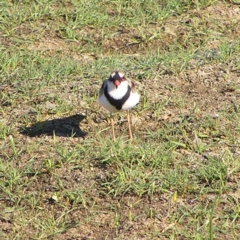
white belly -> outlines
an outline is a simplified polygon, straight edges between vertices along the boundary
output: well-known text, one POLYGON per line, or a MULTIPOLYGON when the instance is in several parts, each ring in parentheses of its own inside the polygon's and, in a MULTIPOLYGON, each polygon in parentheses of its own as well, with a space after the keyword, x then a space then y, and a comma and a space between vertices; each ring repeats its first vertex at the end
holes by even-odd
POLYGON ((123 104, 122 109, 123 110, 128 110, 132 108, 138 104, 140 99, 140 95, 137 93, 135 93, 131 92, 129 97, 125 103, 123 104))
MULTIPOLYGON (((135 93, 131 92, 129 98, 127 100, 123 105, 121 110, 128 110, 132 108, 138 104, 140 99, 140 95, 137 93, 135 93)), ((103 94, 98 98, 98 102, 106 109, 112 113, 119 111, 119 110, 116 109, 115 106, 111 105, 108 101, 104 94, 103 94)))
POLYGON ((114 106, 110 104, 104 94, 102 94, 98 99, 98 101, 100 104, 101 105, 111 113, 117 112, 118 111, 114 106))

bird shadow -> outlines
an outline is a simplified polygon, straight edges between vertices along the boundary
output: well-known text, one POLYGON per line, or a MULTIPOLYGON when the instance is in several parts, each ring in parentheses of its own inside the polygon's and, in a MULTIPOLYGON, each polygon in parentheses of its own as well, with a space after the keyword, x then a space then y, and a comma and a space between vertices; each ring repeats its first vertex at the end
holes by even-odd
POLYGON ((24 135, 31 136, 29 137, 34 137, 43 135, 52 136, 55 134, 55 136, 68 137, 83 137, 87 135, 87 133, 83 132, 79 127, 80 122, 84 119, 85 119, 85 116, 80 114, 76 114, 71 116, 57 119, 47 120, 35 123, 30 126, 23 126, 19 128, 19 132, 24 135))

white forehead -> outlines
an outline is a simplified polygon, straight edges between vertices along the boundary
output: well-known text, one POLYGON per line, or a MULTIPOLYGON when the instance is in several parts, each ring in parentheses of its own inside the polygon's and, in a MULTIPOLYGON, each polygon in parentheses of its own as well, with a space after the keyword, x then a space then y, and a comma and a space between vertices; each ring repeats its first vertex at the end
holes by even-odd
MULTIPOLYGON (((124 76, 124 74, 120 72, 118 72, 119 75, 122 79, 124 76)), ((116 72, 113 72, 111 75, 112 78, 114 78, 116 72)))

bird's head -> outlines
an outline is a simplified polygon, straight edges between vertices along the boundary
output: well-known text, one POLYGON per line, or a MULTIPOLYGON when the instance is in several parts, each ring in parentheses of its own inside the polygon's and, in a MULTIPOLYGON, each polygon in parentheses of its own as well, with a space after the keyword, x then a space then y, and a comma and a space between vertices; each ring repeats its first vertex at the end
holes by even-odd
POLYGON ((109 81, 110 80, 114 84, 117 89, 118 87, 125 78, 124 79, 124 74, 120 72, 116 71, 114 72, 110 75, 109 81))

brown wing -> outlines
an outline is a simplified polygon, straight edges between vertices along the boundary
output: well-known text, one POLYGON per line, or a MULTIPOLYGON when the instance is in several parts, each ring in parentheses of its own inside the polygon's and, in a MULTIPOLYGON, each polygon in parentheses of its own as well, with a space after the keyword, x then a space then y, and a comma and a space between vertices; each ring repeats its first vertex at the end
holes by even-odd
POLYGON ((136 92, 135 83, 129 79, 127 79, 127 80, 132 92, 136 92))

